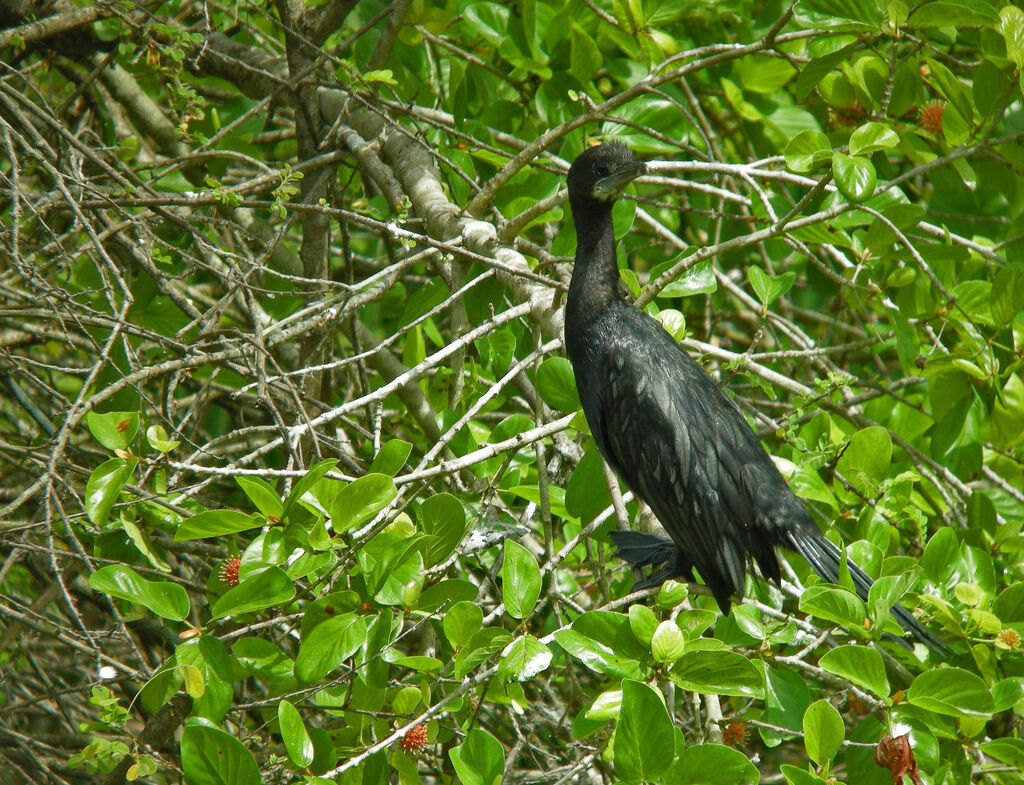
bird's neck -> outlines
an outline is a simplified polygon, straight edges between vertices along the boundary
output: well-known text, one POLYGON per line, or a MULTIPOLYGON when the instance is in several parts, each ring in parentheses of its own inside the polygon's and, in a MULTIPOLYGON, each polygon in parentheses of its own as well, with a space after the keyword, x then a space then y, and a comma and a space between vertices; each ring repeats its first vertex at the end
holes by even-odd
POLYGON ((588 215, 577 221, 577 249, 569 293, 569 303, 587 310, 603 307, 620 297, 618 289, 619 277, 616 256, 616 248, 610 207, 588 215))

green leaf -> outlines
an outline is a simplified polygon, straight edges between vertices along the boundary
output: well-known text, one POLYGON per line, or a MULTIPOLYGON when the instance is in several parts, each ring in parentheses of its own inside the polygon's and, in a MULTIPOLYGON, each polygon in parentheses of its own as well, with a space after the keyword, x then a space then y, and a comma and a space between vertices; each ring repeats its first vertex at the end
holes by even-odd
POLYGON ((174 537, 175 542, 216 537, 256 528, 263 525, 266 521, 262 516, 253 514, 249 515, 237 510, 229 509, 206 510, 185 520, 177 527, 174 537))
POLYGON ((943 667, 921 673, 915 678, 906 694, 907 700, 912 704, 936 713, 956 717, 972 717, 987 718, 991 716, 995 708, 991 693, 983 680, 971 672, 959 668, 943 667))
POLYGON ((789 729, 793 733, 767 728, 759 728, 758 732, 766 744, 770 746, 778 745, 782 740, 792 738, 802 727, 802 715, 811 701, 808 686, 801 674, 782 665, 776 665, 772 667, 765 666, 765 701, 767 707, 762 717, 763 721, 782 729, 789 729))
POLYGON ((1006 4, 999 11, 1000 21, 999 29, 1003 36, 1005 43, 1007 57, 1012 60, 1018 69, 1024 69, 1024 11, 1011 4, 1006 4))
POLYGON ((828 138, 820 131, 809 129, 800 132, 790 139, 785 148, 786 165, 792 172, 803 173, 811 171, 816 164, 822 161, 832 160, 832 150, 828 138))
POLYGON ((946 2, 939 1, 920 4, 916 5, 907 22, 907 26, 914 28, 980 26, 998 27, 999 18, 994 10, 980 3, 946 2))
POLYGON ((142 555, 146 557, 152 567, 164 573, 171 573, 173 568, 165 561, 158 550, 153 547, 150 537, 145 533, 134 522, 122 517, 121 522, 122 529, 142 555))
POLYGON ((504 561, 501 572, 503 581, 502 588, 502 595, 506 610, 513 618, 524 619, 533 612, 540 594, 542 578, 539 566, 533 554, 520 544, 512 540, 505 540, 504 549, 504 561))
POLYGON ((541 364, 537 371, 536 378, 537 392, 548 406, 558 411, 573 412, 580 408, 580 403, 575 380, 571 365, 568 359, 561 357, 548 357, 541 364))
POLYGON ((498 670, 498 677, 504 681, 527 681, 548 668, 554 656, 548 647, 532 636, 528 635, 523 635, 510 642, 502 652, 498 670))
POLYGON ((651 641, 651 651, 656 662, 667 663, 676 661, 683 653, 685 649, 685 637, 674 620, 665 620, 658 625, 653 634, 651 641))
POLYGON ((459 653, 456 658, 454 670, 456 678, 462 678, 476 667, 488 659, 493 655, 503 650, 512 640, 512 636, 501 628, 486 627, 475 633, 459 653))
POLYGON ((364 642, 366 637, 366 624, 362 617, 351 614, 343 614, 328 619, 316 626, 303 641, 295 661, 294 669, 296 678, 302 683, 309 684, 317 681, 328 674, 356 652, 364 642))
POLYGON ((827 700, 821 699, 810 705, 804 713, 803 721, 804 743, 808 755, 819 767, 827 768, 841 747, 844 736, 844 722, 838 711, 827 700))
POLYGON ((396 714, 403 715, 411 714, 419 705, 423 697, 421 690, 416 687, 409 686, 401 689, 393 698, 391 702, 392 711, 396 714))
POLYGON ((252 477, 236 476, 235 481, 260 513, 269 519, 274 518, 280 519, 283 514, 283 504, 276 490, 267 482, 260 478, 252 477))
MULTIPOLYGON (((935 82, 942 93, 952 105, 967 124, 971 124, 974 116, 973 107, 965 88, 947 67, 933 58, 927 58, 926 62, 929 68, 931 77, 935 82)), ((943 121, 947 120, 944 113, 943 121)))
POLYGON ((889 127, 881 123, 870 122, 861 126, 854 131, 849 140, 849 151, 851 155, 866 155, 876 151, 895 147, 899 142, 899 136, 889 127))
POLYGON ((412 444, 403 440, 395 438, 384 443, 371 464, 369 471, 394 477, 404 466, 412 449, 412 444))
POLYGON ((86 512, 90 522, 99 527, 108 521, 112 509, 124 486, 131 477, 138 463, 138 458, 123 459, 113 458, 99 465, 91 474, 86 485, 86 512))
POLYGON ((640 678, 640 666, 636 660, 621 656, 610 647, 572 629, 563 629, 555 632, 555 640, 564 650, 595 672, 614 678, 640 678))
MULTIPOLYGON (((693 265, 684 271, 681 276, 670 282, 661 290, 659 296, 667 298, 684 297, 712 293, 717 290, 717 280, 710 260, 706 260, 693 265)), ((667 261, 652 267, 649 280, 653 281, 683 258, 693 254, 693 249, 686 249, 667 261)))
POLYGON ((418 516, 423 530, 433 540, 428 540, 424 549, 424 564, 428 568, 443 562, 453 553, 460 543, 467 529, 465 510, 461 502, 449 493, 441 493, 426 499, 420 507, 418 516))
POLYGON ((182 769, 188 785, 261 785, 262 779, 258 766, 252 753, 237 739, 231 734, 218 728, 199 724, 187 724, 183 731, 180 744, 182 769))
POLYGON ((436 658, 427 656, 399 656, 394 658, 393 663, 399 666, 419 671, 426 672, 438 671, 443 667, 444 663, 440 660, 436 658))
POLYGON ((868 496, 875 496, 888 474, 892 456, 892 442, 888 432, 880 426, 872 426, 855 432, 851 437, 837 463, 837 470, 853 488, 868 496))
POLYGON ((886 667, 882 660, 882 655, 872 649, 861 646, 841 646, 824 654, 818 664, 830 673, 834 673, 851 683, 877 695, 885 701, 889 696, 889 680, 886 676, 886 667))
POLYGON ((504 752, 500 742, 484 729, 474 728, 467 735, 465 741, 460 745, 449 750, 449 756, 462 785, 498 785, 501 781, 505 766, 504 752))
POLYGON ((742 752, 723 745, 713 744, 689 745, 679 753, 665 782, 671 785, 755 785, 759 779, 759 771, 742 752))
POLYGON ((988 756, 1000 762, 1013 767, 1019 771, 1024 771, 1024 740, 1016 738, 1004 738, 983 742, 978 745, 979 750, 988 756))
POLYGON ((764 679, 759 669, 747 658, 736 652, 726 651, 693 651, 684 653, 675 663, 669 674, 672 681, 685 690, 706 694, 732 695, 736 696, 762 698, 764 694, 764 679))
POLYGON ((752 265, 748 270, 748 276, 752 287, 763 305, 768 306, 775 300, 787 293, 794 283, 796 276, 796 272, 788 272, 778 276, 773 276, 766 273, 758 267, 752 265))
POLYGON ((873 0, 799 0, 794 6, 794 19, 802 28, 827 29, 834 31, 879 33, 882 29, 883 19, 881 5, 873 0))
POLYGON ((234 694, 233 681, 234 677, 231 656, 223 642, 216 638, 205 635, 199 638, 192 638, 177 646, 174 655, 176 663, 183 669, 186 683, 193 698, 192 714, 217 723, 221 722, 231 707, 234 694))
POLYGON ((825 780, 804 769, 788 764, 782 764, 780 770, 789 785, 828 785, 825 780))
POLYGON ((628 616, 631 629, 637 640, 646 647, 650 645, 659 623, 657 617, 651 609, 645 605, 634 604, 629 607, 628 616))
POLYGON ((859 203, 868 199, 874 192, 876 184, 876 173, 872 162, 865 158, 855 157, 836 151, 833 155, 833 173, 836 184, 839 190, 850 202, 859 203))
POLYGON ((582 457, 577 464, 565 489, 565 506, 568 514, 587 524, 612 503, 603 468, 602 458, 594 440, 589 440, 582 457))
POLYGON ((281 699, 278 708, 278 718, 281 734, 288 756, 294 765, 304 769, 312 763, 314 758, 314 748, 312 740, 297 709, 286 699, 281 699))
POLYGON ((847 590, 832 585, 816 585, 809 588, 800 596, 799 607, 801 612, 813 614, 818 617, 847 627, 860 628, 867 616, 866 606, 858 596, 847 590))
POLYGON ((672 761, 672 755, 665 753, 674 749, 673 726, 662 698, 647 684, 626 678, 622 683, 622 700, 614 741, 614 763, 616 776, 625 783, 656 782, 664 775, 672 761))
POLYGON ((141 577, 129 566, 118 564, 112 564, 101 568, 89 576, 89 585, 92 590, 140 604, 160 617, 176 621, 183 621, 188 617, 190 606, 188 594, 182 586, 168 581, 149 581, 141 577))
POLYGON ((573 630, 609 648, 619 655, 637 659, 646 658, 649 653, 648 647, 638 644, 632 631, 629 620, 624 614, 607 611, 590 611, 576 618, 571 625, 573 630))
POLYGON ((294 597, 296 592, 294 582, 287 572, 277 566, 271 565, 248 576, 238 584, 216 600, 211 609, 212 618, 216 619, 253 612, 289 603, 294 597))
POLYGON ((786 59, 761 55, 748 55, 737 62, 735 67, 739 81, 745 90, 757 93, 768 94, 774 93, 779 90, 796 75, 797 71, 786 59))
POLYGON ((464 601, 451 606, 444 617, 442 625, 446 636, 453 647, 457 649, 465 645, 476 632, 480 630, 483 618, 483 610, 473 602, 464 601))
POLYGON ((146 429, 146 438, 151 447, 161 453, 168 453, 172 451, 180 445, 182 441, 169 439, 166 429, 161 425, 153 425, 146 429))
POLYGON ((946 585, 949 578, 955 574, 961 561, 960 554, 960 543, 954 530, 949 527, 942 527, 930 539, 926 545, 921 557, 920 564, 928 579, 942 586, 946 585))
POLYGON ((809 49, 811 60, 802 67, 797 79, 796 94, 797 100, 802 103, 807 97, 838 64, 847 58, 858 40, 856 36, 848 35, 835 35, 831 36, 820 36, 812 40, 809 49))
POLYGON ((592 78, 603 65, 603 59, 599 48, 595 42, 576 22, 572 20, 570 32, 570 65, 569 70, 581 83, 585 83, 592 78))
POLYGON ((1001 327, 1009 326, 1020 312, 1024 309, 1024 264, 1014 263, 1001 267, 996 274, 991 290, 991 313, 995 323, 1001 327))
POLYGON ((343 487, 328 507, 333 530, 337 534, 361 525, 371 519, 396 497, 397 493, 393 478, 385 474, 367 474, 343 487))
POLYGON ((306 472, 292 488, 285 501, 281 518, 287 518, 290 511, 299 501, 325 474, 336 466, 339 461, 333 458, 319 461, 306 472))
POLYGON ((431 612, 445 606, 475 599, 479 588, 471 582, 463 579, 446 579, 429 586, 422 592, 416 601, 415 608, 421 611, 431 612))
POLYGON ((617 719, 621 710, 622 696, 622 689, 617 690, 608 690, 600 694, 592 703, 586 711, 584 715, 586 719, 602 723, 610 719, 617 719))
POLYGON ((138 412, 116 412, 100 413, 90 410, 86 415, 86 424, 94 438, 103 446, 110 450, 127 449, 138 434, 140 420, 138 412))

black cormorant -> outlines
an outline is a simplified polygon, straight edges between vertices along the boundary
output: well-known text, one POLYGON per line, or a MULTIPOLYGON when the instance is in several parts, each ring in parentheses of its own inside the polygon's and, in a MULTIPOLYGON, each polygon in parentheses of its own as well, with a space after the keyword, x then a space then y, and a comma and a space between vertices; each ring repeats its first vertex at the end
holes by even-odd
MULTIPOLYGON (((781 577, 775 547, 781 545, 799 551, 822 578, 837 582, 841 551, 819 531, 805 505, 794 495, 737 407, 656 320, 623 299, 620 292, 611 209, 627 184, 647 171, 624 144, 610 141, 584 151, 568 172, 568 193, 578 240, 565 314, 565 343, 586 418, 602 456, 640 499, 648 504, 672 539, 631 531, 612 532, 618 556, 636 567, 666 564, 637 586, 655 586, 673 576, 692 581, 695 567, 724 613, 729 613, 731 596, 743 597, 747 559, 755 561, 763 575, 777 583, 781 577)), ((942 646, 905 608, 896 605, 892 612, 906 629, 932 646, 942 646)), ((871 578, 848 559, 849 571, 858 593, 866 599, 871 578)))

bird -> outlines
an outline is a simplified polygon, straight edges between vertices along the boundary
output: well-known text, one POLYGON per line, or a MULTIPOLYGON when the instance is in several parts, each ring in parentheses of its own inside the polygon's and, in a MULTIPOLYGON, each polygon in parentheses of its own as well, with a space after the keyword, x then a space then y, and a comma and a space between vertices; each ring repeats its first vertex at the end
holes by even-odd
MULTIPOLYGON (((650 576, 636 583, 636 588, 654 587, 673 577, 693 582, 696 569, 724 614, 728 615, 733 597, 743 599, 748 562, 756 563, 762 575, 778 585, 781 575, 776 548, 780 546, 799 552, 819 576, 836 584, 842 560, 841 550, 820 532, 805 504, 792 491, 737 406, 658 321, 622 297, 611 208, 629 183, 648 171, 625 144, 612 139, 583 151, 571 165, 567 178, 568 197, 578 243, 565 307, 564 341, 589 429, 603 458, 639 499, 649 506, 671 539, 632 530, 611 532, 617 556, 636 568, 653 567, 650 576)), ((891 612, 906 629, 934 649, 944 645, 899 604, 891 612)), ((857 593, 865 599, 873 580, 851 560, 845 561, 857 593)))

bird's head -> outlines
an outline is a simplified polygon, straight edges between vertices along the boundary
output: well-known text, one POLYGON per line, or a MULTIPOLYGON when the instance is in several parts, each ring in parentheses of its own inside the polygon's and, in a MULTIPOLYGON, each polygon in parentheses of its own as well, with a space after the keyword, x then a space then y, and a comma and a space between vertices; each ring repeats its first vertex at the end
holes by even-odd
POLYGON ((595 202, 609 205, 618 199, 627 185, 633 180, 647 172, 646 164, 634 160, 631 150, 621 142, 611 141, 589 148, 574 161, 568 173, 567 182, 570 202, 575 213, 586 204, 595 202))

